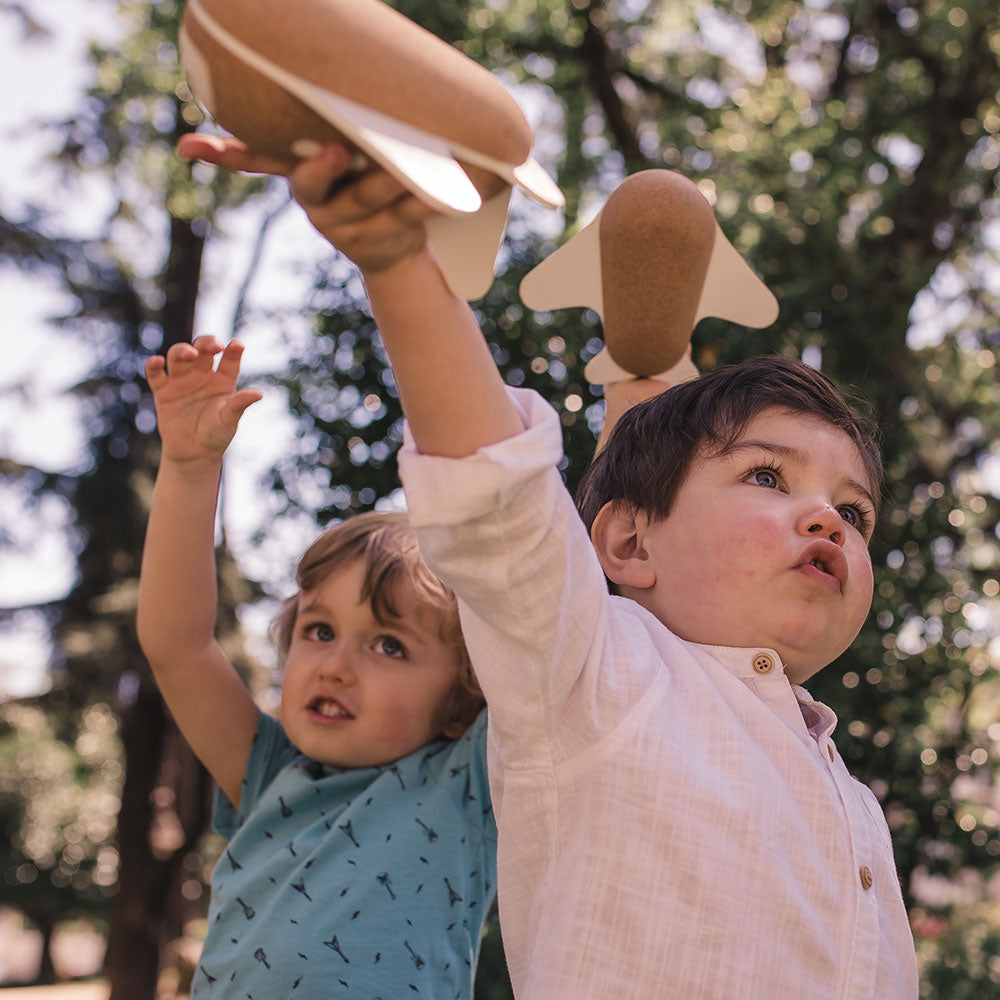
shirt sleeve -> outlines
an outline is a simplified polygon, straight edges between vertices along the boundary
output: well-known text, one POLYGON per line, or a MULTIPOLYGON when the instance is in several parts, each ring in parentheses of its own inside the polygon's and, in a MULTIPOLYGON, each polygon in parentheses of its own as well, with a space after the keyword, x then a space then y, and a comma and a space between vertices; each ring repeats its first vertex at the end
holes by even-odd
POLYGON ((484 708, 464 734, 450 745, 446 770, 451 786, 449 790, 456 807, 465 815, 467 823, 495 846, 497 834, 491 803, 488 777, 486 740, 487 712, 484 708))
POLYGON ((603 572, 557 468, 562 455, 561 428, 556 412, 530 390, 509 390, 525 424, 523 433, 460 459, 420 455, 408 434, 398 460, 412 518, 426 561, 458 594, 463 628, 474 667, 488 703, 498 750, 507 767, 549 766, 583 751, 612 728, 648 685, 642 669, 615 670, 616 650, 627 654, 632 643, 649 644, 637 615, 646 614, 632 602, 624 614, 608 612, 620 599, 609 597, 603 572))
POLYGON ((262 713, 258 713, 258 725, 252 744, 241 786, 240 808, 236 808, 222 790, 217 788, 213 804, 212 825, 215 831, 230 840, 262 793, 282 768, 302 754, 289 742, 280 722, 262 713))

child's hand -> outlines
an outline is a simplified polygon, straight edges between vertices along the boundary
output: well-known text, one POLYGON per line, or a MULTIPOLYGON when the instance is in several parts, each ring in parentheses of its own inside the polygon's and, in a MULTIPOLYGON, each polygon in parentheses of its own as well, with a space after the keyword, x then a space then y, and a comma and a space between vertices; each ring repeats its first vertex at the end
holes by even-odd
POLYGON ((183 343, 171 345, 166 360, 159 354, 147 360, 145 374, 153 393, 164 458, 178 462, 218 461, 234 436, 239 421, 246 409, 263 396, 257 389, 236 389, 243 346, 239 341, 233 340, 224 348, 214 336, 201 336, 193 344, 183 343), (217 368, 214 359, 221 354, 217 368))
POLYGON ((334 246, 357 264, 363 273, 379 273, 387 270, 400 261, 423 250, 426 240, 422 222, 435 212, 420 201, 383 169, 370 165, 360 174, 353 173, 351 153, 345 146, 331 143, 307 160, 282 160, 256 153, 239 140, 189 133, 179 140, 177 151, 184 159, 200 159, 229 170, 279 175, 287 177, 292 195, 303 208, 316 229, 334 246))

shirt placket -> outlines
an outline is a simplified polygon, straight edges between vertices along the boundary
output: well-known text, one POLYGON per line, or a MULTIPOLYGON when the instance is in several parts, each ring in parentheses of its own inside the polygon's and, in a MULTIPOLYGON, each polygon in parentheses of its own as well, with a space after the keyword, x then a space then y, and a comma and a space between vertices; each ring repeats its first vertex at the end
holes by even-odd
POLYGON ((852 870, 844 875, 853 887, 854 913, 846 940, 846 961, 843 967, 838 996, 845 1000, 874 1000, 879 942, 878 898, 874 883, 877 851, 876 833, 858 796, 851 778, 838 754, 831 738, 836 719, 831 711, 820 712, 821 724, 809 728, 803 718, 801 706, 774 657, 769 652, 759 651, 752 658, 757 695, 780 717, 793 727, 812 745, 835 788, 847 823, 852 870))
POLYGON ((878 888, 875 883, 879 846, 877 833, 859 796, 858 790, 836 750, 831 737, 834 723, 830 723, 814 735, 821 755, 825 760, 840 797, 847 823, 853 867, 849 875, 853 889, 855 917, 842 976, 842 997, 846 1000, 875 1000, 878 954, 880 943, 878 888))

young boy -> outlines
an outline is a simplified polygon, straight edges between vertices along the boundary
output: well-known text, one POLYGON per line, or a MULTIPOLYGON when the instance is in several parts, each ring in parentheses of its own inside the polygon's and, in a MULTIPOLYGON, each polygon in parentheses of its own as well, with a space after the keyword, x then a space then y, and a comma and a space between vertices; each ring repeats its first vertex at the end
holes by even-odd
POLYGON ((198 998, 373 996, 470 997, 481 933, 495 887, 495 833, 485 769, 485 714, 461 636, 454 596, 424 565, 405 514, 361 514, 325 531, 303 556, 297 571, 298 592, 286 602, 274 626, 282 672, 280 722, 261 714, 213 635, 217 601, 214 559, 214 517, 222 458, 243 411, 261 395, 253 389, 236 390, 242 345, 204 337, 168 351, 169 373, 159 355, 147 363, 163 447, 143 557, 138 618, 139 638, 179 728, 219 785, 213 824, 230 841, 213 874, 209 929, 191 995, 198 998))
POLYGON ((591 540, 560 480, 560 421, 536 395, 504 388, 470 310, 449 293, 422 236, 423 208, 381 173, 332 189, 348 165, 348 151, 332 147, 304 164, 277 164, 225 140, 192 140, 182 151, 229 168, 283 172, 317 228, 360 266, 396 378, 410 430, 399 464, 425 559, 458 593, 464 633, 489 707, 490 783, 499 823, 499 906, 511 978, 519 1000, 653 998, 779 1000, 790 997, 912 1000, 918 995, 914 953, 885 823, 874 795, 851 779, 831 739, 836 717, 798 685, 843 653, 859 631, 871 603, 872 573, 868 547, 879 494, 879 454, 868 430, 822 376, 797 363, 768 358, 706 376, 638 406, 618 424, 582 491, 591 540))

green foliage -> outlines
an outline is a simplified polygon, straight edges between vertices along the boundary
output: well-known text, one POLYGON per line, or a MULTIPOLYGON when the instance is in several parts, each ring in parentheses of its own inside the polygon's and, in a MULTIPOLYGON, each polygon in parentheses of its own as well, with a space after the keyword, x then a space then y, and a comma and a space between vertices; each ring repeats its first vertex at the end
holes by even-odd
MULTIPOLYGON (((929 888, 960 883, 981 894, 1000 856, 1000 819, 995 798, 1000 742, 997 624, 1000 613, 997 464, 1000 417, 997 249, 985 232, 1000 210, 1000 20, 994 0, 676 0, 512 0, 508 2, 395 0, 400 10, 498 73, 514 87, 536 126, 536 152, 568 196, 561 219, 516 199, 496 283, 476 308, 498 364, 509 382, 537 389, 558 408, 565 430, 567 482, 572 486, 591 455, 602 412, 600 389, 585 384, 581 367, 600 347, 598 319, 584 309, 532 314, 520 304, 516 286, 525 272, 580 226, 627 173, 650 167, 678 169, 699 183, 727 234, 780 298, 781 316, 773 327, 754 331, 706 320, 694 334, 694 357, 702 368, 768 351, 810 357, 844 387, 865 397, 886 431, 887 501, 872 550, 877 582, 873 613, 852 649, 809 686, 839 714, 838 742, 854 773, 874 788, 888 815, 905 890, 912 897, 928 998, 984 997, 996 991, 996 914, 929 888)), ((143 673, 131 631, 137 561, 155 454, 150 403, 140 372, 145 355, 189 334, 204 241, 221 223, 221 211, 244 206, 275 185, 181 164, 170 152, 179 133, 202 122, 175 64, 178 3, 130 0, 114 5, 128 29, 121 45, 93 48, 95 81, 77 115, 60 126, 66 180, 99 171, 118 193, 106 225, 88 240, 65 234, 40 205, 0 221, 0 261, 58 276, 76 303, 63 328, 93 345, 94 372, 78 389, 94 439, 84 468, 55 476, 0 463, 0 474, 33 494, 56 493, 77 511, 80 577, 66 601, 45 609, 59 651, 45 717, 4 713, 0 752, 18 774, 24 746, 71 779, 72 792, 47 791, 36 806, 5 785, 0 791, 0 819, 11 838, 4 871, 59 871, 69 843, 86 844, 67 886, 81 885, 107 846, 66 838, 71 806, 111 777, 78 759, 88 713, 102 704, 158 734, 155 697, 135 682, 143 673), (44 808, 53 866, 40 866, 28 850, 44 808)), ((279 377, 299 432, 269 482, 287 511, 304 511, 320 524, 384 501, 398 488, 393 457, 402 434, 398 399, 358 278, 348 264, 333 255, 317 263, 315 290, 303 308, 316 316, 312 339, 288 341, 293 357, 279 377)), ((494 926, 485 939, 477 995, 508 996, 494 926)), ((224 634, 238 647, 235 606, 252 595, 224 560, 224 634)), ((236 325, 285 329, 287 317, 263 311, 238 314, 236 325)))
MULTIPOLYGON (((101 178, 114 195, 109 214, 92 234, 61 233, 64 205, 17 207, 21 217, 0 219, 0 263, 56 279, 71 307, 52 325, 91 350, 92 370, 73 390, 91 439, 79 466, 51 475, 0 460, 4 477, 41 497, 53 494, 73 507, 77 575, 66 596, 41 608, 0 608, 0 624, 32 612, 44 615, 52 637, 51 689, 34 708, 5 708, 4 742, 25 788, 18 793, 5 789, 2 812, 9 838, 3 862, 9 900, 48 925, 76 909, 110 904, 109 972, 115 996, 141 997, 155 981, 161 942, 181 933, 183 864, 207 822, 207 782, 171 729, 136 642, 134 623, 138 568, 156 454, 151 402, 141 371, 149 353, 191 336, 203 244, 215 197, 237 200, 262 189, 259 181, 228 177, 213 186, 195 182, 171 151, 179 135, 200 118, 181 83, 174 46, 178 5, 125 2, 104 7, 119 12, 126 35, 118 45, 91 48, 94 78, 77 115, 46 127, 60 139, 56 160, 64 179, 58 195, 69 203, 84 177, 101 178), (97 785, 85 796, 86 747, 95 711, 112 714, 113 763, 127 756, 124 782, 113 803, 97 804, 97 785)), ((236 605, 252 596, 252 588, 230 572, 226 553, 221 554, 220 637, 246 666, 236 628, 236 605)))
POLYGON ((116 720, 107 705, 93 704, 85 711, 76 740, 70 745, 59 738, 43 708, 25 703, 10 703, 0 706, 0 827, 3 831, 0 853, 4 901, 31 915, 49 912, 68 917, 80 912, 105 915, 117 875, 117 853, 110 844, 119 807, 123 772, 116 720))
POLYGON ((919 958, 921 969, 921 998, 947 998, 951 1000, 983 1000, 1000 994, 1000 907, 993 902, 970 906, 950 921, 934 921, 922 913, 915 914, 919 958), (919 933, 922 928, 929 933, 922 938, 919 933))

